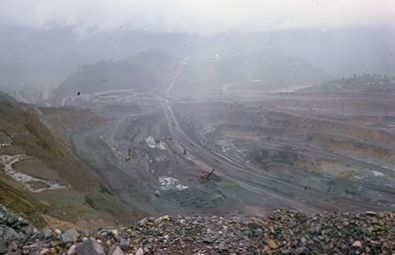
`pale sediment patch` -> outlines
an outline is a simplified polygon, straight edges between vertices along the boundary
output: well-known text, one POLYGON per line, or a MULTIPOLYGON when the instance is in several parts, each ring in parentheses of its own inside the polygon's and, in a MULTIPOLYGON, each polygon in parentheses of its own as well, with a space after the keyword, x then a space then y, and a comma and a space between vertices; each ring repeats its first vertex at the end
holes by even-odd
POLYGON ((383 173, 379 171, 374 170, 372 171, 374 176, 384 176, 384 174, 383 173))
POLYGON ((188 186, 180 184, 178 179, 170 177, 162 176, 158 178, 160 179, 159 180, 161 187, 162 190, 177 190, 181 191, 189 188, 188 186))
POLYGON ((0 155, 0 162, 4 163, 4 167, 5 173, 16 181, 23 184, 24 188, 32 192, 36 193, 45 191, 50 190, 64 189, 68 188, 54 181, 51 181, 38 178, 22 173, 15 171, 12 167, 12 165, 22 160, 29 158, 27 155, 0 155), (45 187, 38 188, 34 188, 33 185, 35 183, 42 183, 45 187))
POLYGON ((167 150, 167 148, 166 144, 162 141, 156 142, 154 138, 151 136, 149 136, 145 138, 146 143, 149 148, 155 149, 155 148, 163 150, 167 150))
POLYGON ((168 159, 167 156, 163 155, 160 156, 155 158, 156 161, 159 162, 163 162, 167 160, 168 159))

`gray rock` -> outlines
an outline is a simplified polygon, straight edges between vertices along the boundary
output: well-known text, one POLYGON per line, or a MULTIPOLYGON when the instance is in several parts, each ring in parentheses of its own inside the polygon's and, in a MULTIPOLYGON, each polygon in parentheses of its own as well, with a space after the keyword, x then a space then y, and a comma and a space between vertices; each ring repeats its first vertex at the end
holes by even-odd
POLYGON ((352 247, 361 248, 362 246, 362 245, 361 241, 357 241, 359 240, 355 241, 354 241, 352 245, 352 247))
POLYGON ((218 245, 218 249, 221 251, 225 251, 229 250, 229 249, 225 243, 223 242, 222 242, 218 245))
POLYGON ((73 229, 69 229, 62 234, 61 237, 61 241, 65 243, 67 243, 75 241, 80 235, 77 231, 76 229, 72 228, 73 229))
POLYGON ((299 247, 295 249, 293 253, 293 254, 297 254, 297 255, 301 254, 305 254, 306 250, 306 247, 299 247))
POLYGON ((44 238, 44 239, 48 240, 46 239, 51 239, 53 236, 53 232, 52 230, 48 228, 44 228, 42 231, 42 234, 44 238))
POLYGON ((375 216, 378 214, 376 212, 372 211, 365 211, 365 214, 369 216, 375 216))
POLYGON ((123 250, 127 250, 129 247, 130 243, 129 239, 123 238, 120 239, 120 244, 119 244, 121 249, 123 250))
POLYGON ((137 222, 138 225, 143 226, 148 222, 148 219, 146 218, 144 218, 137 222))
POLYGON ((102 246, 93 238, 89 238, 89 239, 76 247, 76 255, 106 255, 104 250, 102 246))
POLYGON ((76 247, 78 247, 74 244, 68 249, 67 254, 68 255, 75 255, 76 253, 76 247))
POLYGON ((124 255, 124 253, 120 247, 116 246, 112 247, 108 253, 108 255, 124 255))
POLYGON ((144 255, 144 252, 142 248, 141 247, 136 251, 135 255, 144 255))
POLYGON ((10 253, 14 255, 17 252, 18 248, 18 243, 15 241, 11 241, 8 247, 8 251, 7 255, 8 254, 10 253))
POLYGON ((17 225, 18 221, 18 217, 15 215, 11 214, 7 216, 6 215, 5 222, 8 226, 17 225))
POLYGON ((216 252, 222 254, 301 254, 361 254, 365 252, 369 254, 392 254, 391 248, 395 245, 394 241, 385 237, 394 235, 395 229, 393 225, 394 212, 381 212, 373 214, 369 212, 355 213, 329 213, 317 214, 311 217, 294 211, 278 210, 270 217, 262 218, 254 217, 238 218, 195 216, 164 218, 146 218, 132 228, 104 229, 97 231, 81 232, 84 237, 80 238, 78 233, 74 228, 64 232, 46 229, 38 232, 31 225, 23 226, 20 218, 14 216, 9 212, 0 215, 0 254, 35 254, 42 250, 43 254, 56 253, 67 255, 104 255, 106 250, 108 255, 143 254, 180 254, 186 250, 196 253, 212 254, 216 252), (7 225, 6 220, 10 218, 14 225, 7 225), (14 241, 5 241, 3 236, 14 241), (74 243, 75 239, 83 244, 74 243))
POLYGON ((21 217, 18 217, 18 224, 22 226, 26 226, 30 225, 30 222, 27 220, 21 217))
POLYGON ((3 254, 7 252, 7 250, 6 241, 4 240, 0 240, 0 254, 3 254))
POLYGON ((7 242, 10 241, 15 240, 19 240, 21 237, 15 230, 7 226, 0 226, 0 240, 3 240, 7 242))
POLYGON ((205 236, 205 238, 204 236, 202 240, 204 240, 202 241, 208 244, 212 243, 213 241, 214 240, 210 237, 208 236, 205 236))

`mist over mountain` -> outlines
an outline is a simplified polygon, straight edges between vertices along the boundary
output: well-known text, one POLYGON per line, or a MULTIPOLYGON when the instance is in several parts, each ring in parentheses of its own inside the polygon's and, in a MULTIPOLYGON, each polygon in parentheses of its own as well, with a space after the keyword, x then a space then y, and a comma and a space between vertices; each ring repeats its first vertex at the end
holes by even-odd
POLYGON ((148 49, 169 45, 168 49, 174 46, 178 48, 182 45, 184 38, 177 39, 179 35, 155 34, 147 34, 140 32, 123 33, 123 31, 99 34, 88 38, 78 38, 73 32, 71 28, 57 28, 45 30, 34 30, 16 27, 0 27, 0 87, 10 89, 30 89, 32 88, 44 90, 57 87, 60 84, 71 74, 79 70, 80 66, 96 63, 105 60, 117 60, 126 58, 148 49))
POLYGON ((0 254, 66 254, 70 255, 103 254, 107 255, 142 254, 395 254, 395 53, 395 0, 353 0, 187 0, 0 0, 0 254))
MULTIPOLYGON (((131 88, 136 83, 135 89, 140 89, 145 72, 149 83, 145 88, 162 87, 169 81, 171 74, 164 74, 164 70, 155 70, 165 76, 151 75, 156 60, 147 64, 141 64, 145 67, 141 72, 137 70, 138 61, 135 56, 142 52, 154 50, 159 51, 173 59, 174 63, 169 65, 167 70, 173 74, 186 58, 189 62, 177 83, 196 78, 194 86, 209 86, 230 81, 220 76, 231 74, 235 79, 250 75, 260 80, 268 69, 259 65, 268 65, 275 54, 281 58, 292 58, 304 62, 303 66, 310 66, 331 77, 345 76, 365 72, 384 74, 393 73, 395 58, 394 28, 388 27, 334 29, 326 32, 306 29, 241 34, 237 33, 226 33, 205 37, 197 35, 174 33, 151 33, 140 31, 123 31, 121 26, 118 31, 107 31, 84 37, 77 37, 71 28, 51 28, 44 30, 35 30, 3 26, 0 31, 0 87, 11 93, 18 91, 20 97, 39 96, 45 98, 49 90, 53 90, 62 84, 68 84, 79 75, 79 83, 90 83, 96 79, 112 80, 114 84, 100 82, 96 85, 100 91, 106 86, 125 87, 126 81, 131 88), (254 57, 252 52, 269 52, 272 56, 266 59, 263 55, 257 63, 245 63, 245 68, 254 68, 248 73, 238 74, 244 67, 237 67, 241 70, 231 70, 232 61, 247 61, 237 58, 253 57, 256 61, 261 53, 254 57), (94 68, 111 68, 98 76, 86 77, 88 72, 100 72, 94 68), (132 73, 122 76, 122 70, 136 70, 132 73), (226 66, 227 71, 221 69, 222 64, 226 66), (118 66, 122 66, 121 70, 116 70, 118 66), (212 77, 212 73, 216 73, 216 77, 212 77)), ((294 67, 287 61, 276 61, 276 67, 292 73, 284 75, 291 77, 300 65, 296 63, 294 67)), ((306 75, 306 70, 300 75, 306 75)), ((310 72, 312 76, 317 75, 310 72)))
POLYGON ((177 59, 157 51, 148 51, 129 58, 117 61, 102 61, 95 64, 82 67, 78 72, 69 76, 54 92, 54 96, 68 96, 75 95, 77 91, 85 93, 109 90, 123 89, 148 90, 155 89, 164 90, 166 86, 170 83, 176 69, 180 61, 177 59))
POLYGON ((276 33, 272 43, 273 47, 287 55, 304 58, 331 75, 336 76, 347 76, 356 73, 374 73, 385 74, 394 73, 395 61, 395 27, 378 27, 373 29, 365 28, 343 29, 333 30, 325 32, 317 31, 293 31, 289 33, 276 33))
POLYGON ((326 74, 303 59, 287 57, 268 51, 261 50, 228 57, 217 56, 210 58, 191 58, 173 57, 159 51, 147 51, 130 58, 118 61, 105 61, 82 67, 80 71, 70 76, 54 91, 54 95, 58 97, 75 95, 77 91, 89 93, 114 89, 132 89, 138 91, 148 91, 153 89, 163 92, 172 90, 182 93, 209 93, 221 91, 226 84, 234 82, 264 81, 266 88, 281 88, 304 85, 312 85, 322 81, 326 78, 326 74))

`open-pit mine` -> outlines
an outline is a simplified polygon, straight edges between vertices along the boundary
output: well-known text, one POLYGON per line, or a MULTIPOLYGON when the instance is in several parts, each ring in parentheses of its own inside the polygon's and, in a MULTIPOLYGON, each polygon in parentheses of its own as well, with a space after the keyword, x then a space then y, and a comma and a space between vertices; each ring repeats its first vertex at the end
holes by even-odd
POLYGON ((118 90, 90 93, 68 97, 63 101, 63 105, 90 109, 90 114, 70 118, 67 110, 62 116, 61 111, 42 111, 49 124, 61 130, 71 143, 73 153, 88 166, 96 177, 124 203, 149 215, 172 214, 264 215, 278 208, 297 209, 307 213, 327 211, 374 210, 395 210, 395 85, 376 86, 372 87, 342 88, 330 92, 317 89, 301 89, 290 92, 243 92, 229 86, 217 95, 198 97, 181 96, 174 93, 137 92, 132 90, 118 90), (94 126, 76 125, 95 120, 94 126), (76 123, 75 128, 65 127, 65 123, 76 123), (70 119, 62 122, 62 118, 70 119))

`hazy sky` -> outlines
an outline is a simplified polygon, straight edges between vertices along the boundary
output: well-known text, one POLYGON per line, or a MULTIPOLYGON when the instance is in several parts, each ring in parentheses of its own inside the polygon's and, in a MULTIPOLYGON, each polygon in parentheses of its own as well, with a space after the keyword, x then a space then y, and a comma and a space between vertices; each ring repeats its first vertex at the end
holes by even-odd
POLYGON ((159 32, 186 32, 204 35, 232 31, 264 31, 285 28, 306 28, 328 29, 341 26, 395 25, 395 0, 106 0, 0 0, 0 24, 22 26, 41 29, 56 26, 72 26, 76 32, 87 33, 117 29, 134 30, 141 30, 159 32))

